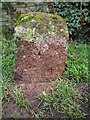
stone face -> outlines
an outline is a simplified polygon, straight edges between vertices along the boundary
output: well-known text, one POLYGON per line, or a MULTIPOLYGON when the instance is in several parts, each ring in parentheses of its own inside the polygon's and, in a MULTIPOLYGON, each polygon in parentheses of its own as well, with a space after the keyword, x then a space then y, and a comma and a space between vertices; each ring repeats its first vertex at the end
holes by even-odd
POLYGON ((68 33, 67 26, 65 20, 61 17, 56 15, 44 13, 27 13, 29 14, 24 14, 19 17, 16 23, 15 34, 15 40, 17 48, 17 54, 15 62, 14 71, 14 79, 19 81, 20 80, 25 81, 32 82, 49 81, 54 80, 60 75, 64 72, 66 59, 67 59, 67 49, 68 33))

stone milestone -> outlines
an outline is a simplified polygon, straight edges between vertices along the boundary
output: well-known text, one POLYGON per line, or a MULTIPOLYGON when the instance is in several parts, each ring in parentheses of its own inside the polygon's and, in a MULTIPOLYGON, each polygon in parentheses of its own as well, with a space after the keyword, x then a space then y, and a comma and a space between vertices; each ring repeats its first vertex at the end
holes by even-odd
POLYGON ((14 67, 14 79, 18 81, 22 81, 31 83, 36 82, 49 81, 56 80, 58 76, 62 74, 64 72, 66 64, 67 54, 67 47, 68 39, 69 39, 67 26, 66 22, 62 17, 57 15, 37 12, 30 12, 32 13, 23 14, 19 17, 16 23, 15 34, 16 51, 16 55, 14 67))

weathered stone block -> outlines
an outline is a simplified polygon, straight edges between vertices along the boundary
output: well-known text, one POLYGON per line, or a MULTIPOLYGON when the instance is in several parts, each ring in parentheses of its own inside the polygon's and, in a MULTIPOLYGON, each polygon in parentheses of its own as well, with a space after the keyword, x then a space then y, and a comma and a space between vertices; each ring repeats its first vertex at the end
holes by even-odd
POLYGON ((54 80, 60 75, 64 72, 65 68, 65 64, 67 57, 67 47, 68 35, 68 31, 67 26, 65 20, 61 17, 57 15, 50 14, 44 13, 27 13, 29 14, 24 14, 19 17, 16 23, 15 34, 15 40, 17 48, 17 54, 15 62, 14 71, 14 79, 19 80, 31 82, 35 82, 48 81, 54 80))

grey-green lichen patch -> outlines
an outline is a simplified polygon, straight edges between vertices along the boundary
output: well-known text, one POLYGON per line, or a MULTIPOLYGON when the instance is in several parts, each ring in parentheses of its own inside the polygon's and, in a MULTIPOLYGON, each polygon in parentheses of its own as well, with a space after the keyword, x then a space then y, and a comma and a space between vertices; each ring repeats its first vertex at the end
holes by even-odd
POLYGON ((26 14, 22 14, 18 19, 16 23, 17 27, 16 25, 15 32, 15 38, 21 40, 19 39, 24 40, 29 42, 33 42, 37 43, 39 41, 43 41, 51 38, 55 38, 57 36, 59 38, 60 38, 59 40, 61 41, 61 39, 65 41, 68 40, 68 31, 67 26, 65 20, 61 17, 57 15, 52 14, 42 13, 31 12, 31 13, 26 14))

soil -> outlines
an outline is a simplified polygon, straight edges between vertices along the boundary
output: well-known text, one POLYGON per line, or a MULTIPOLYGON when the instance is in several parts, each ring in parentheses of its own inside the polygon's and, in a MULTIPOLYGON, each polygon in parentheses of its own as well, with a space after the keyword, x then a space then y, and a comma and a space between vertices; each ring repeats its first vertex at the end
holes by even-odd
POLYGON ((90 97, 89 99, 90 93, 90 85, 89 85, 85 83, 82 82, 77 85, 77 90, 78 88, 79 93, 81 93, 81 97, 83 97, 83 100, 79 102, 79 106, 80 105, 82 110, 85 114, 86 119, 90 119, 90 99, 89 101, 90 97))
POLYGON ((7 104, 7 106, 3 109, 2 113, 3 111, 3 118, 10 118, 14 117, 19 118, 31 118, 33 114, 33 111, 36 111, 39 107, 41 105, 41 101, 38 99, 39 97, 42 93, 44 91, 49 88, 49 87, 51 83, 50 82, 46 83, 48 82, 41 83, 42 82, 38 83, 30 83, 32 84, 23 83, 25 84, 21 83, 17 84, 17 87, 22 89, 22 90, 24 97, 25 98, 29 100, 30 100, 30 102, 31 106, 27 109, 25 108, 19 109, 16 104, 15 101, 16 100, 11 99, 7 104))

